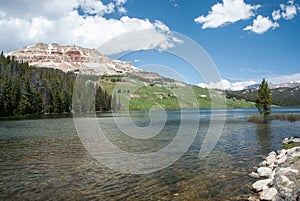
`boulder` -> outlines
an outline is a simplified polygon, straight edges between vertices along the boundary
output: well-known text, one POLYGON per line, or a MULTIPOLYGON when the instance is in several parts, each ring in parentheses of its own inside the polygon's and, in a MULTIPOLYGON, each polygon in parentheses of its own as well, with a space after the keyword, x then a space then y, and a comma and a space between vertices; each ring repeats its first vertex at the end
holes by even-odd
POLYGON ((278 150, 278 154, 276 158, 279 159, 285 156, 286 156, 287 152, 287 150, 285 149, 283 149, 279 151, 278 150))
POLYGON ((271 175, 272 171, 272 169, 268 167, 261 167, 257 169, 257 171, 259 175, 259 176, 264 177, 269 177, 271 175))
POLYGON ((284 175, 280 175, 281 181, 282 179, 281 185, 284 186, 288 187, 294 183, 295 182, 290 181, 289 178, 284 175))
POLYGON ((265 160, 260 163, 259 164, 260 167, 266 167, 267 165, 267 161, 265 160))
POLYGON ((282 144, 298 143, 300 143, 300 138, 297 138, 292 137, 288 138, 284 138, 282 142, 282 144))
POLYGON ((259 174, 255 172, 251 172, 249 175, 250 177, 258 179, 260 178, 260 175, 259 174))
POLYGON ((297 174, 299 173, 299 171, 295 169, 290 168, 292 167, 288 167, 286 168, 281 168, 279 169, 278 174, 282 175, 297 174))
POLYGON ((287 155, 285 155, 283 156, 277 160, 277 164, 281 164, 285 162, 287 158, 287 155))
POLYGON ((254 190, 255 189, 257 192, 262 191, 265 187, 269 187, 268 186, 272 180, 270 179, 265 179, 264 180, 260 180, 256 181, 252 186, 254 190))
POLYGON ((276 154, 274 151, 275 154, 269 154, 269 155, 266 159, 268 167, 269 166, 273 164, 275 164, 276 160, 276 154))
POLYGON ((254 196, 250 196, 248 199, 248 201, 260 201, 260 199, 259 198, 254 196))
POLYGON ((277 192, 276 188, 272 187, 273 188, 270 188, 261 192, 260 197, 261 200, 271 200, 276 196, 278 192, 277 192))

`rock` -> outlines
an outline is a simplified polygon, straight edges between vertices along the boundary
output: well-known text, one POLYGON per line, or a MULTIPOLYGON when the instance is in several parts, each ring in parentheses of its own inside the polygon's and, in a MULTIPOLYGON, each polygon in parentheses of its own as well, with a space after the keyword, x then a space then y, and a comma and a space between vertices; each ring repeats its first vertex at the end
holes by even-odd
POLYGON ((258 192, 263 190, 264 187, 269 185, 272 180, 270 179, 266 179, 262 180, 259 180, 257 181, 252 185, 253 189, 254 189, 258 192))
POLYGON ((300 147, 294 147, 292 148, 288 150, 287 149, 287 154, 293 154, 297 152, 300 152, 300 147))
POLYGON ((143 71, 138 69, 130 62, 125 62, 121 61, 113 60, 101 53, 95 49, 84 48, 79 46, 69 45, 49 44, 41 43, 37 43, 37 44, 25 47, 20 50, 8 53, 9 56, 14 56, 16 60, 26 62, 30 65, 42 67, 52 68, 59 69, 66 72, 80 69, 83 72, 88 74, 92 73, 98 75, 102 75, 106 74, 113 75, 123 75, 127 73, 138 73, 143 71))
MULTIPOLYGON (((274 201, 287 200, 300 200, 300 190, 299 186, 300 176, 299 174, 300 170, 300 147, 298 144, 298 147, 294 147, 287 150, 283 149, 277 152, 278 154, 274 152, 270 152, 263 162, 259 163, 260 167, 256 169, 258 173, 252 172, 249 175, 255 178, 260 177, 268 177, 267 179, 259 180, 252 184, 252 188, 257 191, 259 195, 259 199, 254 196, 248 198, 248 200, 270 200, 274 201)), ((300 137, 294 142, 300 142, 300 137)), ((294 140, 295 138, 291 138, 294 140)))
POLYGON ((271 156, 272 155, 277 156, 276 152, 274 151, 271 152, 267 155, 271 156))
POLYGON ((281 181, 282 179, 281 185, 285 187, 288 187, 294 183, 295 182, 290 181, 285 175, 280 175, 281 181))
POLYGON ((293 158, 298 157, 300 157, 300 153, 296 153, 292 154, 292 156, 293 158))
POLYGON ((255 172, 252 172, 248 175, 251 177, 258 179, 260 178, 260 175, 259 174, 255 172))
POLYGON ((260 201, 260 199, 259 198, 254 196, 250 196, 248 199, 248 201, 260 201))
POLYGON ((265 160, 260 163, 259 164, 260 167, 266 167, 267 165, 267 161, 265 160))
POLYGON ((272 171, 272 169, 268 167, 261 167, 257 169, 257 171, 259 175, 259 176, 264 177, 269 177, 271 175, 272 171))
POLYGON ((270 188, 261 192, 260 197, 261 200, 271 200, 276 196, 278 192, 277 192, 276 188, 272 187, 273 188, 270 188))
POLYGON ((278 172, 278 174, 283 175, 287 175, 292 173, 293 174, 297 174, 300 172, 298 170, 290 168, 291 167, 286 167, 288 168, 280 168, 278 172))
POLYGON ((266 159, 268 167, 269 166, 273 164, 275 164, 276 160, 276 154, 274 151, 275 155, 273 154, 270 155, 269 153, 269 155, 266 159))
POLYGON ((285 155, 283 156, 277 160, 277 164, 281 164, 285 162, 287 158, 287 156, 285 155))
POLYGON ((275 174, 276 174, 276 170, 273 170, 269 178, 272 180, 274 180, 275 174))
POLYGON ((278 154, 276 158, 279 159, 285 156, 286 156, 287 152, 287 150, 283 149, 279 151, 278 150, 278 154))
POLYGON ((298 143, 300 143, 300 138, 297 138, 292 137, 288 138, 284 138, 282 142, 282 144, 298 143))

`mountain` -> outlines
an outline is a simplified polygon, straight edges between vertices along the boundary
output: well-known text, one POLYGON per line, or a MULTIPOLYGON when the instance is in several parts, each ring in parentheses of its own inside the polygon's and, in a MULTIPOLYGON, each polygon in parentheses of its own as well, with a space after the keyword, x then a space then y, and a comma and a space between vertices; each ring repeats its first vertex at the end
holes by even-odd
POLYGON ((95 49, 84 48, 79 46, 71 45, 61 45, 53 43, 49 44, 42 43, 38 43, 30 46, 23 47, 22 49, 12 52, 8 53, 7 56, 14 56, 16 60, 26 62, 30 65, 40 67, 45 67, 50 68, 59 69, 65 72, 71 71, 75 72, 80 70, 82 72, 86 74, 101 75, 123 75, 127 73, 138 73, 142 71, 131 64, 133 63, 112 60, 106 56, 95 49))
MULTIPOLYGON (((279 83, 281 84, 269 83, 270 90, 271 89, 286 88, 294 88, 300 86, 300 83, 296 82, 289 82, 287 83, 279 83)), ((258 89, 260 85, 261 84, 255 84, 251 85, 244 87, 244 90, 251 89, 258 89)))
MULTIPOLYGON (((273 105, 284 106, 300 106, 300 87, 297 82, 294 86, 293 84, 294 83, 286 83, 284 84, 276 85, 271 88, 272 99, 272 103, 273 105)), ((234 98, 239 100, 243 99, 245 100, 254 102, 255 101, 255 97, 257 93, 257 88, 249 88, 251 89, 246 89, 238 91, 229 91, 231 90, 226 91, 226 96, 231 99, 234 98)))

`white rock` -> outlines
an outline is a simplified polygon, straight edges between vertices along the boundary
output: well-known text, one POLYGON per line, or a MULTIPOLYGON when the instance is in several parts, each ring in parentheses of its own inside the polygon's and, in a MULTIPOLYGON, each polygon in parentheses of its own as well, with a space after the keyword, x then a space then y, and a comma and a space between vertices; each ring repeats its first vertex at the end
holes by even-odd
POLYGON ((296 153, 292 154, 292 156, 293 158, 298 157, 300 157, 300 153, 296 153))
POLYGON ((277 160, 277 164, 280 164, 285 162, 287 158, 287 156, 285 154, 284 156, 280 158, 277 160))
POLYGON ((260 177, 260 175, 259 174, 255 172, 252 172, 248 175, 251 177, 259 179, 260 177))
POLYGON ((276 170, 273 170, 269 178, 272 180, 274 180, 275 174, 276 174, 276 170))
MULTIPOLYGON (((274 164, 276 161, 276 155, 272 154, 271 155, 269 154, 270 155, 266 158, 267 164, 268 165, 274 164)), ((276 154, 275 151, 274 153, 276 154)))
POLYGON ((287 186, 287 187, 295 182, 290 181, 289 178, 288 178, 284 175, 280 175, 280 176, 282 180, 281 185, 283 186, 287 186))
POLYGON ((276 158, 279 159, 285 156, 286 156, 287 152, 287 150, 283 149, 279 151, 278 150, 279 156, 278 154, 276 158))
POLYGON ((260 194, 260 199, 263 200, 272 200, 277 194, 278 193, 276 189, 274 188, 270 188, 264 191, 260 194))
POLYGON ((266 160, 262 161, 260 164, 259 162, 259 166, 264 167, 268 166, 267 165, 267 161, 266 160))
POLYGON ((277 155, 275 151, 273 151, 269 153, 269 156, 273 155, 276 156, 277 155))
POLYGON ((267 186, 263 186, 262 192, 263 191, 265 191, 270 188, 267 186))
POLYGON ((278 172, 278 174, 282 175, 286 175, 290 173, 298 174, 299 171, 295 169, 289 168, 291 167, 286 167, 288 168, 280 168, 278 172))
POLYGON ((272 171, 272 169, 268 167, 261 167, 257 169, 257 171, 259 175, 259 176, 264 177, 269 177, 271 175, 272 171))
POLYGON ((293 191, 294 190, 287 187, 281 187, 284 192, 287 193, 292 193, 293 191))
POLYGON ((248 199, 248 201, 260 201, 260 199, 256 198, 258 197, 250 196, 248 199))
POLYGON ((262 191, 264 187, 264 186, 268 186, 272 180, 270 179, 265 179, 263 180, 259 180, 255 182, 252 186, 256 191, 262 191))
POLYGON ((288 154, 293 154, 297 152, 300 152, 300 147, 294 147, 288 150, 287 151, 288 154))

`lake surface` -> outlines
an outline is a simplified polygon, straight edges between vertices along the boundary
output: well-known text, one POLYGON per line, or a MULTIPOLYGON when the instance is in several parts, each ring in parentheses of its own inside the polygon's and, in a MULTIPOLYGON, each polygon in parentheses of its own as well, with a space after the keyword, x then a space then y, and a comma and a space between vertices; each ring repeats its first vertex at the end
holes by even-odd
MULTIPOLYGON (((72 116, 31 119, 27 118, 17 119, 0 120, 0 200, 246 200, 252 193, 248 188, 255 180, 247 176, 269 151, 281 149, 281 138, 292 136, 300 136, 300 122, 294 122, 274 121, 268 124, 260 124, 247 122, 247 116, 257 113, 256 109, 227 109, 226 114, 226 120, 222 134, 212 152, 205 159, 199 160, 199 152, 210 123, 211 110, 191 110, 183 111, 188 119, 182 123, 194 125, 196 120, 199 126, 196 137, 186 153, 181 158, 171 165, 161 170, 148 174, 125 174, 108 168, 94 159, 84 147, 77 133, 72 116), (201 121, 194 118, 199 112, 201 121)), ((168 145, 175 138, 180 122, 180 111, 168 111, 166 123, 160 134, 148 140, 129 137, 123 134, 114 123, 113 118, 109 115, 103 115, 96 119, 106 133, 108 139, 114 144, 127 152, 142 153, 148 153, 159 150, 168 145)), ((146 126, 150 124, 147 112, 140 111, 132 113, 133 122, 139 126, 146 126)), ((292 108, 274 108, 273 113, 300 113, 300 108, 294 107, 292 108)), ((216 115, 221 117, 223 110, 217 110, 216 115)), ((187 129, 184 131, 188 134, 191 130, 187 129)), ((126 120, 122 123, 126 125, 126 120)))

